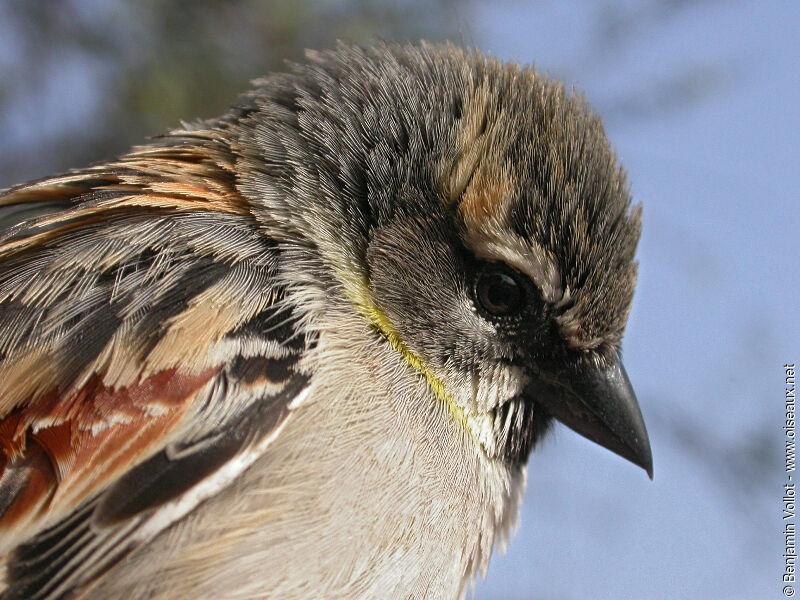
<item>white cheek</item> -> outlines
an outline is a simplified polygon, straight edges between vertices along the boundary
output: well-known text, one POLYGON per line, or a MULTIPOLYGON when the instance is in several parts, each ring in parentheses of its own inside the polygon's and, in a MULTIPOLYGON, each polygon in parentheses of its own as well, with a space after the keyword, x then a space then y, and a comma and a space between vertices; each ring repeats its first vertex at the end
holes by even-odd
POLYGON ((527 377, 522 368, 496 363, 481 366, 471 374, 461 373, 454 374, 450 383, 451 394, 455 400, 469 415, 484 415, 513 398, 521 394, 527 382, 527 377))
POLYGON ((480 374, 475 403, 479 412, 484 413, 488 412, 503 404, 512 398, 521 394, 528 380, 522 368, 500 364, 494 364, 482 369, 480 374))

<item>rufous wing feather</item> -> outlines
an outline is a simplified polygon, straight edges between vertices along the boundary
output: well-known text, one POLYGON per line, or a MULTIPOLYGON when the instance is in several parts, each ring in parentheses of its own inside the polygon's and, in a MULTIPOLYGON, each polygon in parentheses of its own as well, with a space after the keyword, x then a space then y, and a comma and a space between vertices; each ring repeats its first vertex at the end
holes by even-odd
POLYGON ((229 483, 260 454, 290 416, 290 403, 305 391, 310 378, 299 361, 311 339, 301 334, 276 274, 280 261, 279 247, 260 232, 235 186, 233 160, 218 123, 214 136, 202 128, 176 132, 115 161, 9 190, 0 197, 0 356, 0 554, 7 570, 1 598, 59 598, 86 585, 121 557, 229 483))

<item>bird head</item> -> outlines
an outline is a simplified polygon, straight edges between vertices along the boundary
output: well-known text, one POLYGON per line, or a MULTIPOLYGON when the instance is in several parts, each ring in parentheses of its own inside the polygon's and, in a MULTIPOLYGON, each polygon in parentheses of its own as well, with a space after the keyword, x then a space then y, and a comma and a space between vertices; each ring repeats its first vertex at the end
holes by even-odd
POLYGON ((620 359, 620 347, 636 281, 635 251, 640 231, 640 210, 633 209, 624 175, 606 139, 602 124, 582 99, 533 70, 447 46, 378 46, 369 49, 341 46, 334 51, 308 54, 308 62, 258 82, 258 89, 245 99, 237 119, 241 129, 240 189, 254 201, 254 215, 275 240, 304 249, 315 277, 332 297, 345 299, 374 332, 395 349, 489 457, 520 466, 555 419, 652 473, 649 441, 637 401, 620 359))

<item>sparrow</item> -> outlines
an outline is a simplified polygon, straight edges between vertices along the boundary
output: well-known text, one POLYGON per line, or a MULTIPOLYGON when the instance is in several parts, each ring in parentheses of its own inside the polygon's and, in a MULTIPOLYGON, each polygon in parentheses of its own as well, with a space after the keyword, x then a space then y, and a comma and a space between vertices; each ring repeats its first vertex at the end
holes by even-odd
POLYGON ((580 97, 532 69, 448 45, 378 43, 367 48, 342 44, 260 80, 222 117, 184 125, 111 161, 10 188, 0 200, 0 360, 0 596, 1 600, 462 598, 497 548, 504 547, 518 517, 529 455, 557 421, 652 473, 652 457, 644 422, 619 352, 635 286, 641 217, 600 120, 580 97))

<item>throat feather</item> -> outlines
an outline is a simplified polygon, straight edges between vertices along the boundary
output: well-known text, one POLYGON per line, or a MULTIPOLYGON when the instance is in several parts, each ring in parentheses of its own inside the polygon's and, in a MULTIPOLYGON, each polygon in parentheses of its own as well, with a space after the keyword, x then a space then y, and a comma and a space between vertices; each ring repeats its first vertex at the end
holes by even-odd
POLYGON ((483 414, 479 415, 469 414, 455 400, 447 391, 444 384, 402 340, 387 315, 372 303, 368 298, 358 303, 360 311, 365 318, 375 327, 379 330, 395 351, 399 353, 407 364, 423 376, 434 395, 445 405, 452 416, 470 435, 485 454, 490 455, 487 451, 488 436, 493 429, 494 419, 493 414, 483 414))

